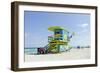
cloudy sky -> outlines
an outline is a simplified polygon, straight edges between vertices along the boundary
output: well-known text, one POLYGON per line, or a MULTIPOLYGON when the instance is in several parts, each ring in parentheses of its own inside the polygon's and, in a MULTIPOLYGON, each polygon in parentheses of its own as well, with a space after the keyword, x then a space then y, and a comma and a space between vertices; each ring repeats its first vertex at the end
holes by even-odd
POLYGON ((90 45, 90 16, 89 14, 73 13, 67 13, 51 12, 45 12, 29 11, 25 11, 24 14, 24 23, 25 27, 24 31, 25 35, 24 34, 25 38, 24 36, 25 40, 25 47, 41 47, 45 46, 48 42, 48 36, 53 35, 53 32, 49 31, 48 32, 48 27, 51 26, 59 26, 63 27, 69 31, 70 33, 75 32, 75 36, 73 36, 73 38, 71 40, 70 45, 75 46, 79 46, 79 45, 83 46, 90 45))

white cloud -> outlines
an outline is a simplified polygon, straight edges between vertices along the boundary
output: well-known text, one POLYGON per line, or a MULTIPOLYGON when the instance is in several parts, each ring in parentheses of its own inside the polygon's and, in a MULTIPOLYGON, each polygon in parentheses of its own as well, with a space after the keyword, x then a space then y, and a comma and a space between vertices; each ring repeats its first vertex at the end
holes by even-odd
POLYGON ((84 28, 88 26, 89 24, 88 23, 84 23, 84 24, 77 25, 80 27, 84 28))
POLYGON ((76 33, 78 34, 82 34, 88 31, 89 30, 85 29, 79 32, 76 33))

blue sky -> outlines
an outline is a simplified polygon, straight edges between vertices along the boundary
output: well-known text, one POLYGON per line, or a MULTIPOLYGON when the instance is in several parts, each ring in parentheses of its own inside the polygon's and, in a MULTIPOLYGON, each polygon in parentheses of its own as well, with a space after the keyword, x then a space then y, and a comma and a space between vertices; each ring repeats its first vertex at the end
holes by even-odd
POLYGON ((24 36, 25 42, 25 47, 41 47, 45 46, 48 42, 48 37, 49 35, 53 35, 53 32, 49 31, 48 32, 48 27, 51 26, 59 26, 63 27, 69 31, 70 32, 74 32, 76 33, 71 40, 70 45, 75 46, 79 45, 83 46, 90 45, 90 14, 73 13, 55 12, 50 12, 34 11, 24 11, 24 30, 25 36, 24 34, 25 38, 24 36))

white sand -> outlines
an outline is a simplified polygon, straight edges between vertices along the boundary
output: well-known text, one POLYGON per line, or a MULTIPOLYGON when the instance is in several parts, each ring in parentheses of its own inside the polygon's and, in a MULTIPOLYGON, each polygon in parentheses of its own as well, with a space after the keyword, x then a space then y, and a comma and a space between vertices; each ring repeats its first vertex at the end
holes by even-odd
POLYGON ((91 54, 90 49, 91 48, 86 48, 82 49, 71 49, 70 51, 58 53, 59 54, 50 54, 36 55, 25 55, 25 62, 38 61, 50 61, 63 60, 69 60, 82 59, 89 59, 90 57, 90 52, 91 54))

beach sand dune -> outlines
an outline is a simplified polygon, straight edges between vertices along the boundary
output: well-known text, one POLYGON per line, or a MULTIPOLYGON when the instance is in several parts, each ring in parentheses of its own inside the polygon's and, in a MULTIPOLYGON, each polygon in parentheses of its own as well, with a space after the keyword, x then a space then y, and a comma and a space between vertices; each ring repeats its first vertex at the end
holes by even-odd
POLYGON ((56 54, 50 54, 36 55, 26 55, 25 53, 25 62, 39 61, 55 61, 58 60, 56 61, 61 60, 71 60, 84 59, 90 59, 90 52, 91 54, 90 50, 91 48, 75 49, 76 48, 70 50, 70 51, 58 53, 56 54))

